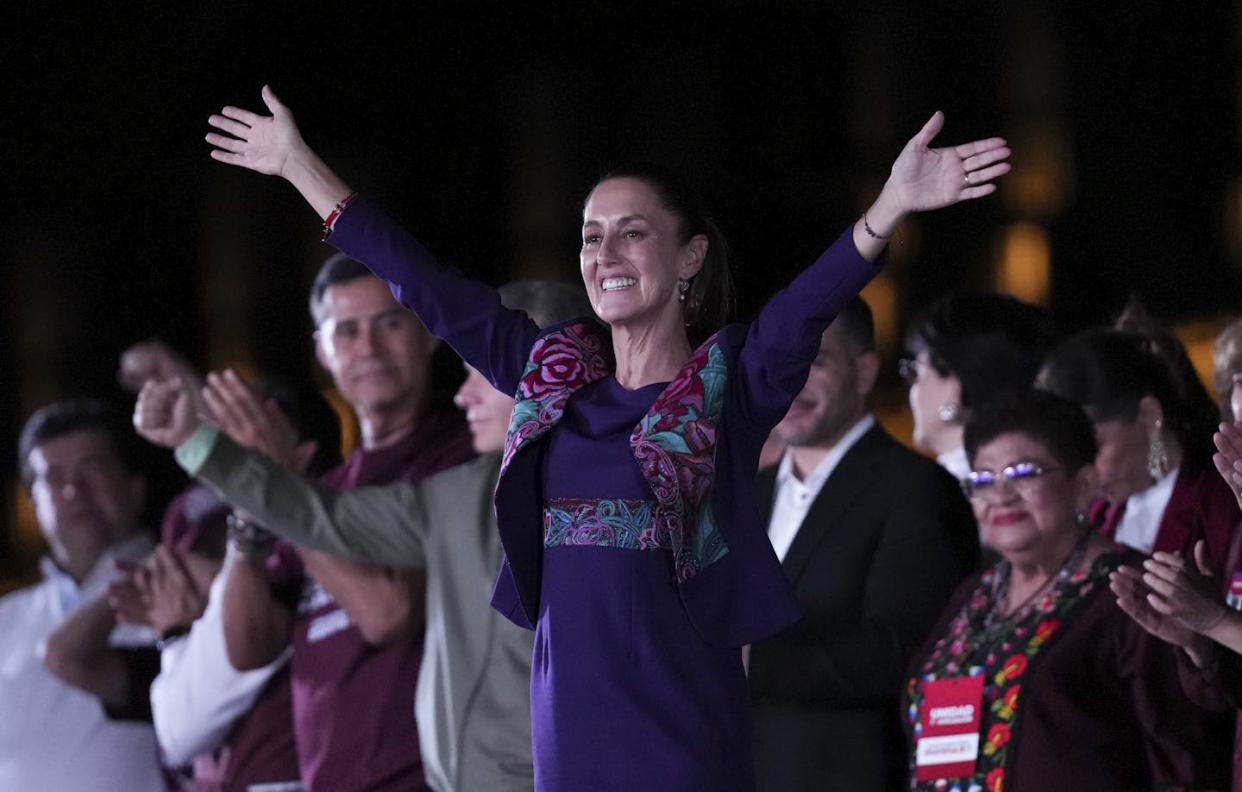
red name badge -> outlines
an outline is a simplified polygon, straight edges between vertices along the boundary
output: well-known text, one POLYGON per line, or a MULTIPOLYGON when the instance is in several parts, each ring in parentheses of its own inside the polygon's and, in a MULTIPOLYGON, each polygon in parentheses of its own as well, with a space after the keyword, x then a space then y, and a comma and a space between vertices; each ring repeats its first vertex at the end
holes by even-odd
POLYGON ((922 682, 923 701, 919 715, 921 730, 916 747, 916 778, 921 781, 972 776, 974 772, 979 748, 984 676, 980 674, 972 677, 962 677, 922 682))
POLYGON ((1229 590, 1226 599, 1228 605, 1236 610, 1242 610, 1242 572, 1236 571, 1232 573, 1229 590))

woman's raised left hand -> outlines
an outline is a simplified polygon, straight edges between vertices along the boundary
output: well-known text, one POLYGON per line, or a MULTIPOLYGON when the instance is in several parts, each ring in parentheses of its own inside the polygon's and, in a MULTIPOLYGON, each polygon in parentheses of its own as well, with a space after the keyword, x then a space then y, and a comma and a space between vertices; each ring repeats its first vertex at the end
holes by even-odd
POLYGON ((1006 160, 1010 153, 1004 138, 995 137, 943 148, 932 148, 930 144, 943 127, 944 115, 938 110, 917 134, 907 143, 892 166, 891 175, 883 190, 891 194, 902 213, 925 211, 949 206, 961 201, 983 197, 995 191, 994 179, 1009 172, 1011 166, 1006 160))

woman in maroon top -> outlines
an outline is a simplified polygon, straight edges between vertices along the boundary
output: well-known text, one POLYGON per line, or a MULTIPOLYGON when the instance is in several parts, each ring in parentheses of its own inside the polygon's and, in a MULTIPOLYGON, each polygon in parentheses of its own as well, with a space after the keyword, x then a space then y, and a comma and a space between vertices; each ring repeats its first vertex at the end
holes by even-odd
POLYGON ((1065 342, 1049 356, 1039 376, 1038 386, 1079 404, 1092 419, 1100 449, 1096 462, 1099 498, 1088 513, 1105 535, 1147 554, 1153 551, 1190 553, 1195 543, 1202 538, 1217 565, 1224 559, 1234 529, 1242 517, 1232 493, 1212 468, 1210 438, 1218 420, 1217 409, 1199 383, 1175 374, 1170 357, 1180 350, 1158 349, 1152 336, 1103 329, 1087 331, 1065 342))
MULTIPOLYGON (((1242 708, 1242 606, 1242 533, 1235 532, 1225 563, 1224 598, 1220 596, 1221 585, 1204 541, 1196 542, 1193 561, 1179 553, 1156 553, 1139 568, 1135 566, 1120 568, 1111 583, 1120 607, 1153 635, 1178 647, 1181 677, 1187 694, 1196 702, 1214 709, 1229 711, 1242 708)), ((1213 460, 1221 477, 1242 505, 1242 422, 1234 424, 1222 424, 1214 439, 1218 451, 1213 460)), ((1242 744, 1235 742, 1232 790, 1242 792, 1242 744)), ((1242 723, 1242 711, 1237 722, 1242 723)))
POLYGON ((1090 421, 1078 407, 1049 393, 1035 393, 982 408, 966 427, 965 444, 973 469, 964 483, 985 540, 1003 559, 961 586, 914 666, 907 688, 906 724, 911 736, 911 788, 917 790, 1118 790, 1223 786, 1228 776, 1227 741, 1219 738, 1210 715, 1189 703, 1178 686, 1175 653, 1129 620, 1109 597, 1108 576, 1119 564, 1138 555, 1097 534, 1077 516, 1094 495, 1096 442, 1090 421))

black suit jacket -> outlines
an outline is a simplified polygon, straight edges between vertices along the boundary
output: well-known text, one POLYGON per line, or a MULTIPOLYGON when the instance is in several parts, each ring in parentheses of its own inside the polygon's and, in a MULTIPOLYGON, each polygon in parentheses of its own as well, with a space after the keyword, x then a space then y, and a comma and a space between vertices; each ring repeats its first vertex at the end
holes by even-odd
MULTIPOLYGON (((804 610, 804 617, 787 631, 751 647, 749 673, 754 711, 756 757, 760 790, 886 790, 900 787, 905 773, 906 751, 899 720, 899 698, 911 655, 920 647, 958 583, 977 567, 979 552, 976 523, 956 481, 939 465, 901 446, 877 424, 860 438, 839 462, 808 512, 782 564, 804 610)), ((771 515, 776 475, 776 467, 760 472, 756 484, 758 503, 771 515)))

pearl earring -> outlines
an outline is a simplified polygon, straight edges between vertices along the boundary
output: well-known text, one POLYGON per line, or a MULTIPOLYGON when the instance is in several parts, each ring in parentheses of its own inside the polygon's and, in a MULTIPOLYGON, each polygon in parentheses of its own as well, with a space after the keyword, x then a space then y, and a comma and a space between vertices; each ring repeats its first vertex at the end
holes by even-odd
POLYGON ((961 406, 952 402, 945 402, 940 405, 938 409, 938 417, 943 423, 950 424, 954 424, 958 422, 961 417, 962 411, 961 406))

